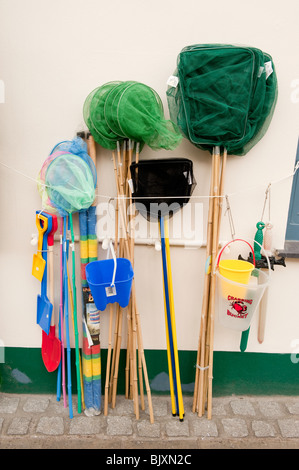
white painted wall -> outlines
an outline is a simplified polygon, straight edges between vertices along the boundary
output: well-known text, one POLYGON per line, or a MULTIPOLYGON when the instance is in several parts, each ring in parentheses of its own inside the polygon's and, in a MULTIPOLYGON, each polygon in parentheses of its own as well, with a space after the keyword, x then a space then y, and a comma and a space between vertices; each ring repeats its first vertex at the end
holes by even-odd
MULTIPOLYGON (((264 139, 244 157, 228 157, 225 191, 229 195, 237 235, 253 238, 256 224, 261 215, 266 187, 273 181, 271 205, 275 248, 283 248, 289 199, 292 179, 287 177, 292 174, 298 138, 299 88, 298 26, 299 6, 297 0, 254 0, 245 3, 236 0, 201 2, 197 0, 173 1, 115 0, 111 2, 99 0, 51 0, 0 0, 0 70, 1 90, 5 90, 5 99, 0 98, 0 162, 11 168, 0 165, 0 210, 1 218, 0 241, 0 276, 1 296, 0 337, 6 346, 39 347, 41 343, 41 330, 36 324, 36 298, 40 286, 31 274, 32 258, 35 248, 30 245, 31 234, 35 232, 35 210, 40 208, 40 199, 34 181, 43 162, 54 145, 61 140, 71 139, 83 125, 82 107, 88 92, 110 80, 136 80, 153 87, 162 97, 167 118, 166 81, 175 69, 177 55, 184 46, 196 43, 220 42, 255 46, 271 54, 276 66, 279 84, 279 98, 271 125, 264 139)), ((287 260, 287 268, 278 267, 272 275, 266 336, 262 346, 256 340, 257 316, 253 322, 247 351, 288 353, 292 350, 291 342, 298 337, 298 260, 287 260)), ((171 250, 179 349, 197 349, 199 331, 205 256, 205 248, 188 249, 174 246, 171 250)), ((161 255, 151 247, 137 245, 135 275, 145 348, 165 348, 164 316, 161 265, 161 255)), ((171 155, 192 158, 198 185, 193 195, 208 196, 210 176, 210 155, 200 151, 185 140, 171 155)), ((115 195, 114 177, 110 153, 98 147, 99 194, 115 195)), ((239 350, 240 333, 222 328, 216 321, 215 330, 215 350, 239 350)), ((102 346, 107 347, 108 317, 104 312, 102 323, 102 346)), ((223 217, 220 239, 230 239, 228 218, 223 217)), ((145 147, 141 158, 151 158, 154 152, 145 147)), ((78 287, 80 287, 79 248, 78 244, 78 287)), ((161 151, 155 157, 170 156, 169 152, 161 151)), ((203 197, 201 201, 207 210, 207 198, 203 197)), ((58 263, 58 246, 55 246, 55 259, 58 263)), ((100 249, 100 256, 106 256, 100 249)))

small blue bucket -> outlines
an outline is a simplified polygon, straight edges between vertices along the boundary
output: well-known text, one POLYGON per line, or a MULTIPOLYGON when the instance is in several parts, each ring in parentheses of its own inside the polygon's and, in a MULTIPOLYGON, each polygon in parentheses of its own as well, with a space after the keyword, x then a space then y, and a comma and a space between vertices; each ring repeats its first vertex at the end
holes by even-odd
POLYGON ((86 278, 90 288, 97 309, 102 311, 105 310, 108 303, 113 303, 117 302, 123 308, 129 304, 134 273, 131 263, 127 258, 117 258, 113 259, 99 260, 91 262, 86 265, 86 278))

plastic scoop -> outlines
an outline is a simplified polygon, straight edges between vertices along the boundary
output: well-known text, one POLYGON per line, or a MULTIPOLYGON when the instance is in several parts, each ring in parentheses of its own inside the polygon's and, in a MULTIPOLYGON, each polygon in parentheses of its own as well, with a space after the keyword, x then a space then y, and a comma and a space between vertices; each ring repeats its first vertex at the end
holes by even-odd
MULTIPOLYGON (((37 323, 42 329, 47 334, 49 334, 50 325, 52 314, 53 306, 47 296, 47 269, 44 269, 43 277, 41 283, 41 294, 37 298, 37 323)), ((45 267, 47 264, 47 243, 48 233, 50 233, 52 229, 52 217, 48 216, 46 217, 42 215, 37 211, 38 216, 44 220, 44 218, 48 220, 48 225, 47 229, 44 233, 43 238, 42 252, 42 256, 45 262, 45 267)))
POLYGON ((42 280, 46 263, 45 259, 43 259, 42 253, 43 241, 43 237, 48 228, 48 219, 42 215, 39 215, 37 211, 36 216, 36 225, 38 229, 38 249, 37 253, 33 255, 32 275, 38 279, 41 283, 42 280))
MULTIPOLYGON (((45 331, 42 331, 42 356, 44 364, 48 372, 52 372, 56 370, 59 365, 61 358, 61 341, 56 337, 55 332, 55 322, 54 315, 52 312, 49 333, 47 335, 45 331)), ((54 262, 53 257, 54 235, 57 230, 58 226, 57 215, 51 215, 52 219, 52 229, 48 236, 48 242, 47 240, 49 255, 49 271, 50 283, 49 281, 50 289, 50 300, 54 309, 54 262)))

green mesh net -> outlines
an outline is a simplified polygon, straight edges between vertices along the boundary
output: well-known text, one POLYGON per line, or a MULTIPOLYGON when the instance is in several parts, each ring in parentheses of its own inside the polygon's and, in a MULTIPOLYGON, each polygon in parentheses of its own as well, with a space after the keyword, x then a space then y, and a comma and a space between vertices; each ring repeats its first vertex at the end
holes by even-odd
POLYGON ((177 67, 173 75, 174 83, 167 88, 167 99, 171 118, 179 127, 186 138, 197 147, 211 152, 214 146, 224 146, 229 154, 244 155, 261 139, 268 129, 275 107, 277 99, 277 80, 275 68, 271 56, 256 48, 241 46, 214 44, 194 45, 183 48, 177 60, 177 67))
POLYGON ((109 94, 120 82, 109 82, 97 88, 90 93, 86 99, 83 106, 83 115, 85 122, 95 141, 105 148, 112 150, 116 148, 116 144, 120 137, 112 131, 105 121, 104 110, 106 99, 109 94))
POLYGON ((42 202, 42 208, 47 211, 53 214, 58 214, 59 216, 59 211, 55 204, 50 200, 45 182, 45 177, 47 169, 51 162, 57 157, 64 153, 60 151, 56 151, 58 152, 53 152, 47 157, 42 166, 37 178, 37 186, 42 202))
POLYGON ((97 181, 97 173, 95 165, 88 153, 87 143, 80 137, 76 135, 72 140, 68 140, 62 141, 55 145, 50 154, 49 159, 53 153, 61 152, 75 154, 82 158, 88 165, 93 175, 94 182, 94 186, 96 187, 97 181))
POLYGON ((60 142, 57 144, 55 146, 50 153, 43 163, 38 175, 37 180, 37 185, 38 191, 42 200, 42 209, 54 214, 59 214, 60 211, 58 207, 50 200, 45 180, 48 167, 53 160, 62 155, 73 154, 78 156, 83 159, 90 169, 93 177, 94 187, 96 187, 97 181, 97 174, 95 165, 90 157, 87 152, 87 145, 85 141, 81 138, 77 136, 73 139, 60 142))
POLYGON ((118 136, 123 139, 123 138, 127 137, 124 131, 121 127, 118 118, 118 109, 119 103, 121 99, 122 94, 125 90, 130 84, 135 82, 122 82, 110 91, 105 102, 104 109, 104 113, 105 121, 107 125, 111 130, 113 132, 118 136))
POLYGON ((162 149, 171 150, 177 147, 181 141, 182 135, 178 126, 170 120, 165 119, 162 102, 159 95, 150 87, 144 84, 133 81, 126 81, 124 82, 109 82, 90 93, 85 101, 83 109, 84 120, 96 142, 105 148, 114 150, 117 146, 117 142, 126 139, 130 139, 143 145, 146 144, 154 150, 162 149))
POLYGON ((95 189, 94 178, 90 167, 85 160, 77 155, 63 152, 52 160, 46 170, 45 177, 45 185, 49 199, 53 205, 63 215, 87 209, 92 205, 95 197, 95 189))

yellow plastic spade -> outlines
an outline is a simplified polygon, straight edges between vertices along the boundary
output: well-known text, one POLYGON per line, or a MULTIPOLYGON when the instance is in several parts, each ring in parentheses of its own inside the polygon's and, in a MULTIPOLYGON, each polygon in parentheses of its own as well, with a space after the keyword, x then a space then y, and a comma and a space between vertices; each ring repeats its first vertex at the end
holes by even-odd
POLYGON ((41 283, 42 280, 46 263, 45 259, 43 259, 42 252, 43 240, 43 236, 46 231, 48 227, 48 221, 47 217, 46 217, 41 214, 36 214, 36 225, 38 229, 39 236, 38 237, 38 252, 35 254, 33 256, 32 275, 38 279, 41 283))

